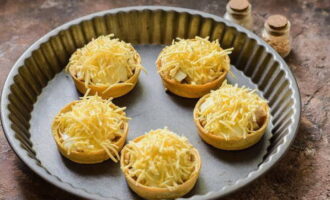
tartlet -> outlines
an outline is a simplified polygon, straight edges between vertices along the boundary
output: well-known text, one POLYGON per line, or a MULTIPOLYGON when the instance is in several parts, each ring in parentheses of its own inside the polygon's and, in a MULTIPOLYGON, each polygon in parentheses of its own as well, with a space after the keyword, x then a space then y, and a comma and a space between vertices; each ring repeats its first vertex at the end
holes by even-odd
POLYGON ((188 141, 185 137, 181 137, 166 129, 156 129, 158 130, 153 130, 146 134, 136 138, 124 147, 121 153, 121 168, 128 184, 131 189, 140 196, 146 199, 172 199, 180 197, 189 192, 194 186, 198 178, 201 166, 201 160, 198 152, 188 141))
POLYGON ((230 70, 230 59, 228 55, 231 53, 232 49, 223 50, 220 46, 218 40, 210 42, 208 38, 195 37, 194 39, 177 39, 177 41, 173 41, 172 45, 165 47, 159 55, 156 62, 157 68, 162 80, 164 87, 173 93, 179 96, 189 98, 198 98, 208 93, 210 90, 218 88, 225 79, 227 74, 230 70))
POLYGON ((197 103, 194 109, 194 121, 198 129, 198 132, 201 138, 207 143, 217 148, 224 150, 241 150, 250 147, 258 142, 263 136, 268 125, 270 116, 269 107, 266 101, 260 97, 254 92, 244 87, 242 88, 228 84, 225 81, 222 86, 217 90, 210 93, 202 97, 197 103))
POLYGON ((77 90, 83 94, 89 91, 89 95, 93 95, 97 94, 106 99, 119 97, 124 95, 131 91, 135 86, 137 84, 139 75, 142 68, 140 56, 131 44, 123 42, 118 39, 114 39, 112 34, 105 36, 99 36, 98 38, 94 39, 82 48, 75 51, 72 55, 66 68, 69 72, 75 83, 77 90))
POLYGON ((80 100, 74 101, 66 105, 56 116, 52 124, 51 128, 53 136, 57 145, 58 149, 63 156, 74 162, 82 164, 90 164, 99 163, 109 159, 111 159, 116 163, 119 159, 119 153, 125 143, 128 132, 128 119, 124 111, 125 108, 120 108, 114 104, 109 100, 105 100, 98 96, 85 96, 80 100), (93 105, 87 107, 86 105, 93 105))

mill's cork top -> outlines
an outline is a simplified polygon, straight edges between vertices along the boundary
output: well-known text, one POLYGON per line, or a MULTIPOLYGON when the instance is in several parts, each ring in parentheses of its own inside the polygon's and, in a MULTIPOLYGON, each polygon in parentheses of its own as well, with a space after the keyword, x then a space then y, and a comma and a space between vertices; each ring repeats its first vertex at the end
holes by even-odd
POLYGON ((247 0, 230 0, 229 3, 228 2, 230 8, 235 11, 243 11, 247 10, 250 5, 249 1, 247 0))
POLYGON ((282 15, 273 15, 267 18, 266 23, 270 28, 275 29, 282 29, 286 27, 288 23, 288 21, 286 17, 282 15))

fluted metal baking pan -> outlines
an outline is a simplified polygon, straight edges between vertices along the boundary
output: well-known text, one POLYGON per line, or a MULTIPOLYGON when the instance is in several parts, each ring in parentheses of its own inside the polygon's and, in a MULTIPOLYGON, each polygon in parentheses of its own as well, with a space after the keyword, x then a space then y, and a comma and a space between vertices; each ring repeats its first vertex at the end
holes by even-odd
POLYGON ((248 184, 266 172, 280 159, 293 141, 299 124, 301 100, 295 79, 287 65, 277 53, 256 35, 237 25, 231 23, 217 16, 189 9, 166 7, 143 6, 114 9, 93 14, 74 20, 59 27, 44 36, 25 51, 15 64, 9 74, 4 86, 1 99, 1 117, 4 131, 10 145, 20 158, 34 171, 46 180, 67 191, 82 197, 93 199, 122 199, 139 198, 129 190, 119 169, 119 165, 108 161, 101 164, 88 166, 75 164, 60 156, 50 133, 50 123, 60 108, 79 96, 70 78, 63 70, 72 52, 99 35, 113 33, 118 37, 135 45, 142 57, 143 64, 149 72, 141 75, 140 82, 134 90, 126 96, 115 101, 119 105, 128 107, 127 114, 134 119, 130 122, 129 140, 152 128, 167 127, 186 136, 200 152, 203 164, 200 178, 195 188, 183 198, 198 199, 210 199, 224 196, 248 184), (182 98, 164 92, 159 77, 156 72, 154 62, 163 44, 169 44, 174 37, 190 38, 196 35, 213 39, 219 39, 224 48, 235 47, 231 57, 232 70, 235 76, 227 76, 230 82, 254 88, 269 101, 272 116, 270 125, 261 142, 247 150, 235 152, 216 150, 201 141, 192 120, 192 109, 196 101, 182 98))

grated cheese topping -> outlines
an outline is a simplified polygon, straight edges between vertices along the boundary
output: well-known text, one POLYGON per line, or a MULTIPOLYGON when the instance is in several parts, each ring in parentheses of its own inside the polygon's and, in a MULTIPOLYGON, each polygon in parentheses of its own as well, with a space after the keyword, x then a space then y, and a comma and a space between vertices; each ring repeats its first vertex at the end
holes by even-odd
POLYGON ((116 38, 115 39, 113 34, 105 36, 100 36, 96 39, 94 39, 82 48, 75 51, 72 55, 67 66, 67 70, 74 74, 79 81, 84 81, 86 89, 89 85, 100 86, 104 86, 108 87, 117 84, 130 84, 128 83, 123 83, 133 75, 135 70, 144 69, 140 63, 140 57, 139 55, 130 43, 126 43, 116 38))
POLYGON ((120 108, 115 105, 109 100, 105 100, 98 96, 85 96, 74 105, 70 111, 57 115, 55 119, 56 129, 60 135, 64 146, 69 154, 73 151, 82 151, 89 152, 104 149, 111 159, 116 162, 119 158, 118 152, 118 148, 114 142, 123 136, 124 131, 124 127, 128 120, 124 111, 126 107, 120 108))
POLYGON ((126 147, 128 153, 125 156, 125 166, 121 166, 123 171, 128 173, 127 174, 131 177, 136 180, 136 182, 147 186, 172 189, 188 180, 193 175, 197 163, 192 154, 193 146, 189 143, 187 137, 179 136, 165 128, 163 129, 152 130, 148 133, 144 135, 144 138, 137 142, 131 141, 129 143, 126 147))
POLYGON ((227 139, 233 137, 246 138, 247 134, 253 133, 262 126, 268 114, 268 102, 257 95, 254 90, 251 90, 243 86, 241 88, 236 85, 230 85, 226 80, 218 90, 212 91, 198 109, 198 118, 204 128, 208 133, 221 136, 227 139))
POLYGON ((193 39, 181 39, 173 40, 172 45, 165 47, 160 54, 156 62, 158 63, 160 67, 157 71, 162 74, 169 79, 175 80, 179 82, 191 84, 204 84, 211 81, 216 79, 226 72, 230 70, 230 66, 228 63, 227 59, 229 59, 228 54, 231 54, 232 48, 224 50, 220 47, 218 39, 211 42, 209 41, 209 37, 203 38, 197 36, 193 39))

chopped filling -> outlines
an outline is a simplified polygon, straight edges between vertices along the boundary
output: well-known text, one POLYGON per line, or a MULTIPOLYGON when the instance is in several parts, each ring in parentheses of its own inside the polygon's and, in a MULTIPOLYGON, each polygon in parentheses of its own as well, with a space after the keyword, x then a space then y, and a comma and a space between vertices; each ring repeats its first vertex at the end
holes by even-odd
POLYGON ((124 111, 126 107, 120 108, 115 105, 109 100, 105 100, 98 96, 86 96, 73 105, 70 111, 56 115, 55 122, 57 132, 60 136, 62 144, 69 154, 74 151, 79 152, 89 152, 104 149, 111 159, 116 162, 119 158, 118 152, 118 148, 115 143, 124 133, 125 124, 128 120, 124 111))
POLYGON ((214 80, 220 77, 224 73, 229 71, 230 67, 228 54, 230 54, 233 48, 224 50, 220 46, 218 40, 210 42, 207 36, 206 38, 195 37, 194 39, 182 39, 178 38, 177 40, 172 42, 172 45, 165 47, 160 54, 157 60, 157 64, 161 67, 157 71, 166 77, 166 78, 174 80, 181 83, 195 84, 204 84, 214 80))
POLYGON ((153 130, 144 135, 143 139, 136 141, 130 141, 128 145, 126 145, 127 152, 124 158, 124 165, 121 169, 125 172, 138 183, 142 184, 146 186, 172 189, 177 186, 187 181, 193 174, 197 163, 193 153, 194 148, 185 137, 179 136, 165 128, 166 129, 161 129, 153 130))
POLYGON ((245 87, 239 87, 236 85, 229 85, 226 80, 219 89, 211 92, 210 94, 200 106, 197 111, 198 113, 198 119, 201 123, 201 124, 208 133, 221 136, 227 139, 234 137, 246 138, 247 134, 252 133, 261 128, 267 119, 268 111, 268 102, 257 95, 254 90, 251 90, 245 87))
POLYGON ((100 36, 96 39, 94 39, 82 48, 75 51, 72 55, 66 68, 79 80, 84 82, 86 89, 89 85, 98 86, 104 86, 108 87, 117 84, 130 84, 128 83, 123 83, 130 78, 134 74, 135 70, 141 69, 143 68, 140 62, 140 57, 139 55, 130 43, 126 43, 116 38, 113 38, 113 34, 105 36, 100 36))

